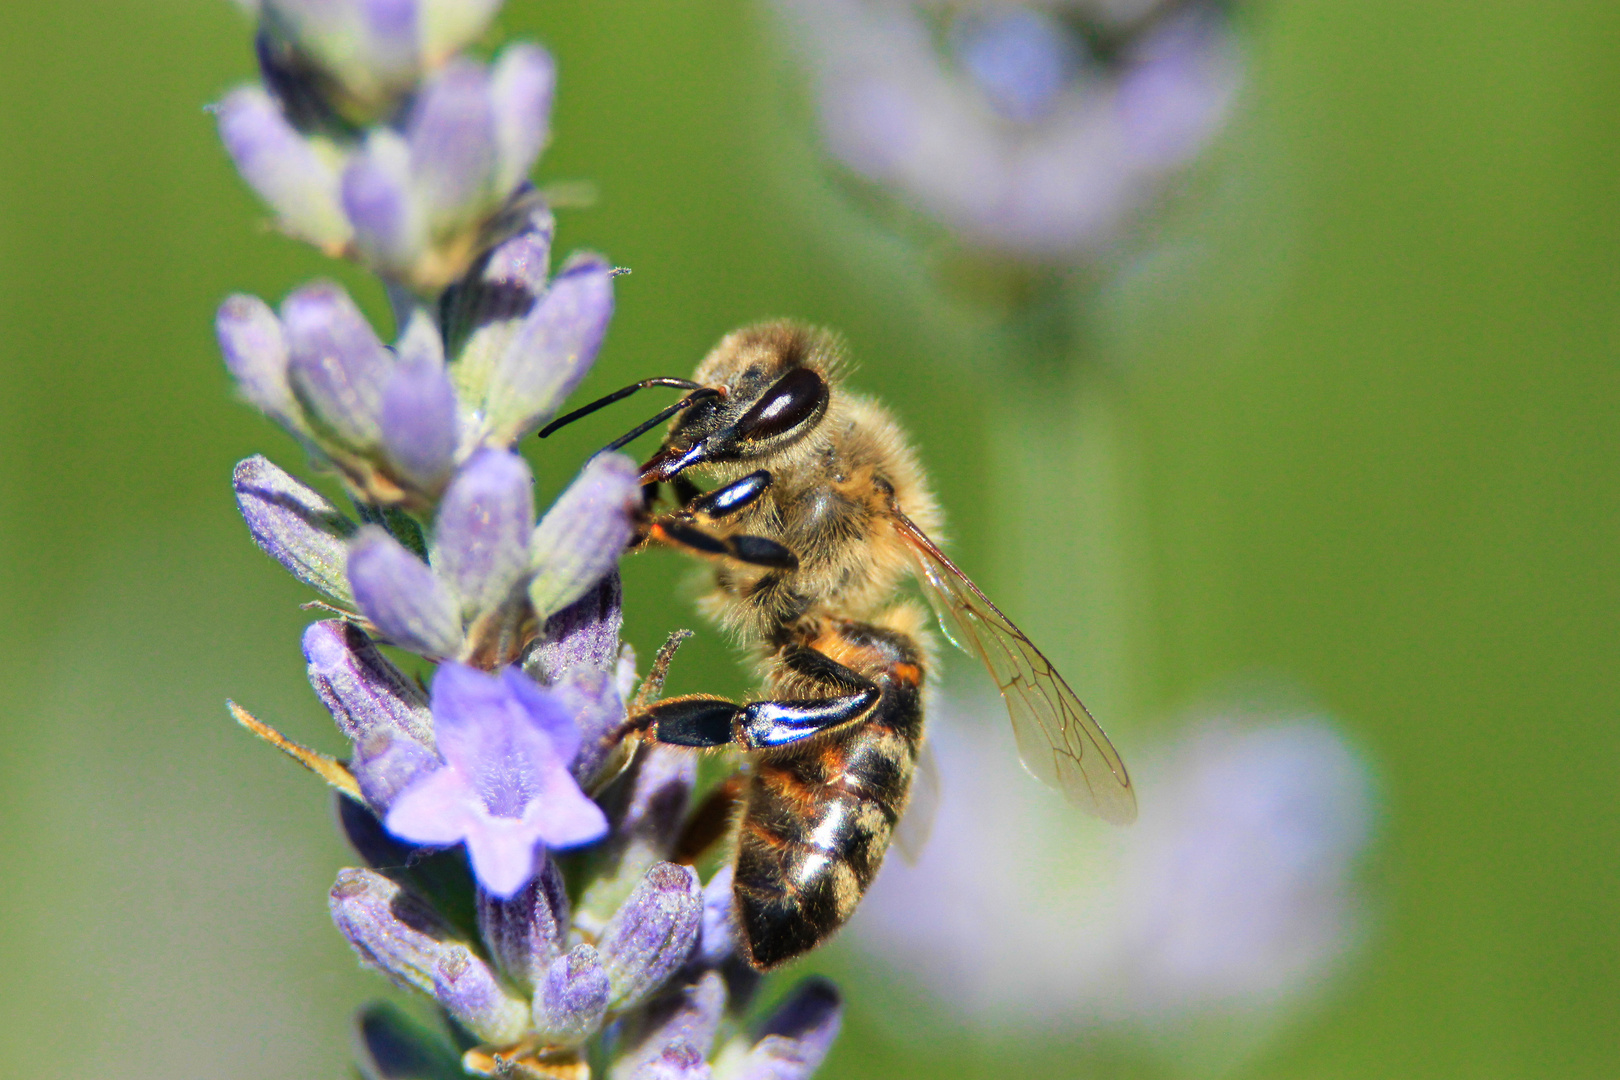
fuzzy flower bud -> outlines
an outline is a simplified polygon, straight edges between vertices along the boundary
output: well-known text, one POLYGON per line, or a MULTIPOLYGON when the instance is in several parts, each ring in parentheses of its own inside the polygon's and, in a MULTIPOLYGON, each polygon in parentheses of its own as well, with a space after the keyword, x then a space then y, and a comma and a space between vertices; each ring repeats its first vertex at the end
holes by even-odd
POLYGON ((562 1045, 575 1045, 592 1035, 600 1028, 609 1005, 612 992, 608 974, 595 947, 582 943, 567 954, 552 961, 536 989, 533 1005, 533 1022, 536 1030, 549 1041, 562 1045))
POLYGON ((318 493, 259 455, 238 464, 232 477, 237 503, 256 544, 302 581, 344 605, 355 603, 347 575, 348 539, 358 527, 318 493))
POLYGON ((577 478, 550 509, 535 530, 530 544, 533 572, 528 594, 537 613, 548 617, 576 601, 617 566, 618 560, 633 535, 633 521, 641 500, 639 472, 632 460, 622 454, 604 454, 592 459, 577 478))
POLYGON ((528 1024, 525 1003, 505 992, 493 972, 469 949, 431 908, 382 875, 366 870, 350 869, 341 871, 328 900, 332 917, 366 965, 377 968, 402 987, 411 987, 432 995, 452 1016, 482 1039, 499 1042, 517 1038, 528 1024))
POLYGON ((477 899, 477 912, 480 934, 500 968, 512 983, 525 990, 534 990, 551 964, 562 952, 567 930, 569 904, 564 880, 555 862, 547 858, 532 880, 510 899, 504 899, 480 890, 477 899))
POLYGON ((701 924, 702 908, 696 875, 690 869, 670 863, 657 863, 648 870, 640 885, 608 923, 598 945, 613 988, 613 1007, 626 1008, 653 994, 685 962, 696 946, 701 924))

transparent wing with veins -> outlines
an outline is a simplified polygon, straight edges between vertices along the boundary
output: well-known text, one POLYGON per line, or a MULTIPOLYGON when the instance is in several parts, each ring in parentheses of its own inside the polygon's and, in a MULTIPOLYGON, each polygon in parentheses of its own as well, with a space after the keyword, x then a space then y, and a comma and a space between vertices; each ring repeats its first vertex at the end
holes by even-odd
POLYGON ((1123 762, 1096 721, 1043 654, 951 561, 908 517, 895 508, 896 527, 916 555, 923 588, 947 636, 960 648, 980 658, 994 678, 1008 707, 1021 759, 1032 775, 1062 792, 1073 803, 1114 824, 1127 824, 1136 818, 1136 798, 1123 762))

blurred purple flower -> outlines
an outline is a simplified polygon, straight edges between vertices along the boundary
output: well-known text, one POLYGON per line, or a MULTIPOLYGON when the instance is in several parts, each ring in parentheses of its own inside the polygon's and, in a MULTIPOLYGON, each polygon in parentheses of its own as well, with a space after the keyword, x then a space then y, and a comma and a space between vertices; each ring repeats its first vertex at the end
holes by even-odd
POLYGON ((904 0, 775 0, 803 48, 815 79, 822 132, 830 151, 858 174, 896 190, 974 245, 1043 261, 1061 261, 1105 248, 1136 209, 1151 200, 1168 176, 1195 158, 1225 121, 1241 75, 1235 42, 1221 4, 1208 0, 1150 3, 1058 2, 1025 6, 980 2, 952 7, 904 0), (1089 48, 1087 39, 1108 42, 1106 53, 1089 48))
POLYGON ((1005 731, 979 721, 979 710, 943 706, 933 717, 931 739, 940 760, 943 788, 936 834, 953 842, 931 844, 914 867, 892 859, 853 923, 861 939, 882 960, 918 976, 964 1012, 998 1022, 1038 1023, 1048 1019, 1146 1020, 1261 1010, 1316 984, 1357 938, 1358 912, 1352 872, 1370 834, 1374 804, 1367 765, 1330 723, 1310 716, 1249 723, 1209 721, 1183 732, 1162 753, 1133 756, 1142 816, 1133 828, 1113 835, 1092 830, 1023 773, 1005 731), (967 714, 973 725, 952 723, 967 714))
POLYGON ((362 123, 392 115, 393 105, 370 116, 393 91, 373 84, 356 97, 330 93, 331 84, 305 85, 296 72, 266 72, 273 85, 296 82, 296 92, 283 86, 281 100, 257 85, 232 91, 216 109, 222 140, 242 176, 277 214, 283 229, 333 255, 352 255, 389 280, 431 297, 455 281, 483 254, 495 221, 513 206, 547 140, 556 67, 547 52, 533 45, 522 44, 506 48, 489 67, 464 59, 451 60, 414 89, 397 127, 379 123, 356 134, 334 135, 306 118, 297 102, 309 97, 362 123))
POLYGON ((392 101, 408 91, 422 75, 480 36, 499 7, 499 0, 238 0, 259 13, 268 31, 342 87, 342 96, 350 111, 375 112, 385 110, 392 101))
POLYGON ((598 840, 608 831, 603 812, 583 794, 568 771, 581 739, 570 715, 551 693, 512 668, 493 676, 456 663, 443 663, 434 675, 431 698, 435 736, 444 767, 419 780, 395 799, 385 821, 391 833, 418 844, 443 845, 465 842, 479 884, 497 898, 512 898, 535 875, 538 847, 568 848, 598 840))

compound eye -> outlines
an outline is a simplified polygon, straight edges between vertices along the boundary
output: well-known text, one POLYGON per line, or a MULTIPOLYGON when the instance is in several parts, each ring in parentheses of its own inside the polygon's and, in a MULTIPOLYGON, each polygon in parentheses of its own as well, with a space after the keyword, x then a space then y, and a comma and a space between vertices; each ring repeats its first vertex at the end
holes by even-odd
POLYGON ((766 393, 735 425, 739 437, 748 440, 764 439, 779 435, 803 423, 821 410, 827 401, 827 386, 818 374, 807 368, 797 368, 778 380, 766 393))

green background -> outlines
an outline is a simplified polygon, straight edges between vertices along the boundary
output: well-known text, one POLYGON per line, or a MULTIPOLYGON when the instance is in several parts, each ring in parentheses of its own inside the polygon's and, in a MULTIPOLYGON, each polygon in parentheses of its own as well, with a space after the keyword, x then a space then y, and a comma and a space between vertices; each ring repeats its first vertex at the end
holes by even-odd
MULTIPOLYGON (((1376 763, 1385 805, 1369 882, 1378 910, 1371 939, 1333 991, 1240 1070, 1252 1077, 1602 1077, 1620 1070, 1620 912, 1617 908, 1616 406, 1620 406, 1620 8, 1605 4, 1273 3, 1249 12, 1251 82, 1240 124, 1158 256, 1135 259, 1100 287, 1079 393, 1106 422, 1117 458, 1102 481, 1066 484, 1068 436, 1025 422, 1033 390, 974 319, 945 312, 896 250, 859 236, 782 118, 781 70, 758 12, 745 4, 511 0, 502 30, 539 37, 561 62, 557 138, 538 176, 595 182, 600 202, 564 218, 563 246, 593 246, 632 269, 591 392, 648 374, 681 374, 727 328, 785 313, 840 327, 864 364, 857 383, 893 402, 931 465, 962 561, 1072 670, 1100 682, 1122 748, 1226 682, 1264 671, 1305 689, 1376 763), (1121 568, 1113 616, 1065 629, 1063 596, 1098 565, 1121 568), (1069 533, 1101 487, 1119 525, 1103 560, 1069 533)), ((228 724, 221 701, 231 695, 297 737, 335 751, 338 739, 306 688, 298 646, 304 594, 250 545, 228 495, 231 464, 257 450, 297 467, 293 444, 233 400, 211 336, 213 308, 232 289, 275 297, 331 266, 261 227, 264 214, 230 170, 201 106, 250 73, 247 27, 223 0, 80 0, 0 9, 0 726, 0 1073, 8 1076, 339 1077, 347 1066, 347 1011, 377 988, 328 924, 324 894, 344 856, 315 783, 228 724)), ((1162 1060, 1059 1035, 1049 1042, 942 1030, 923 1047, 894 1042, 858 987, 827 1077, 1174 1075, 1162 1060)), ((690 613, 671 587, 681 563, 653 556, 631 568, 632 638, 644 649, 690 613)), ((681 666, 684 686, 741 693, 747 677, 710 633, 681 666)), ((601 429, 533 460, 554 491, 601 429)), ((342 270, 375 311, 380 297, 342 270)))

